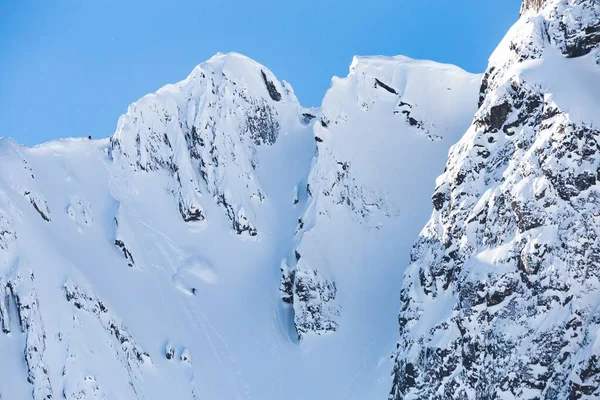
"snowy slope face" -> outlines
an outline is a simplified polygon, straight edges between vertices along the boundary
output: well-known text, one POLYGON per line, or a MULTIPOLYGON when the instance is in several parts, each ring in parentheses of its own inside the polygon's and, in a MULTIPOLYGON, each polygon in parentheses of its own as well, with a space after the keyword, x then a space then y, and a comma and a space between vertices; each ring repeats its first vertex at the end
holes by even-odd
POLYGON ((399 399, 461 399, 492 398, 547 399, 591 399, 600 397, 600 363, 598 298, 600 285, 600 122, 598 118, 600 71, 596 65, 597 53, 598 1, 560 1, 526 2, 523 14, 492 56, 481 88, 480 107, 473 123, 461 141, 452 148, 444 174, 439 177, 433 197, 434 212, 414 247, 401 292, 400 333, 391 398, 399 399))
POLYGON ((367 288, 370 283, 360 280, 345 282, 345 277, 353 268, 358 276, 372 275, 382 277, 393 272, 396 260, 402 260, 429 212, 426 200, 451 145, 468 125, 475 110, 480 78, 452 66, 400 57, 358 57, 353 60, 348 78, 335 78, 323 101, 321 115, 316 116, 314 131, 318 152, 307 182, 299 190, 300 197, 308 196, 308 205, 299 222, 294 253, 282 263, 282 299, 293 305, 296 326, 300 337, 309 333, 321 334, 338 330, 346 312, 351 313, 349 304, 341 307, 339 298, 367 288))
POLYGON ((245 379, 253 382, 254 391, 262 394, 280 391, 268 375, 249 378, 241 376, 258 374, 264 358, 278 366, 298 348, 289 338, 287 323, 278 321, 279 260, 292 249, 296 221, 306 201, 293 202, 293 188, 307 176, 316 149, 311 126, 289 86, 278 81, 268 69, 238 54, 219 55, 196 68, 187 80, 164 88, 132 105, 119 122, 117 132, 107 140, 69 139, 28 148, 0 138, 0 355, 0 399, 116 399, 199 398, 198 386, 204 398, 226 399, 251 397, 245 379))
POLYGON ((257 147, 274 145, 282 130, 288 130, 300 120, 300 107, 290 87, 278 81, 270 71, 251 60, 238 54, 221 54, 197 67, 187 79, 177 84, 167 86, 131 105, 127 113, 120 119, 117 131, 111 139, 111 151, 117 165, 135 172, 141 171, 165 176, 165 189, 172 193, 182 218, 188 222, 203 221, 205 217, 201 197, 205 195, 212 198, 222 206, 238 234, 257 236, 257 231, 253 222, 254 208, 264 200, 265 194, 254 172, 260 162, 257 147))
MULTIPOLYGON (((92 223, 93 215, 84 207, 87 203, 79 197, 73 196, 64 205, 64 209, 50 206, 48 199, 55 198, 56 194, 46 190, 52 182, 48 175, 32 166, 31 149, 24 148, 9 139, 0 139, 0 164, 3 172, 0 176, 0 325, 2 329, 0 340, 0 351, 3 355, 1 367, 0 395, 7 399, 28 398, 50 400, 62 393, 65 399, 98 399, 103 397, 94 397, 93 393, 100 393, 93 374, 88 370, 93 369, 93 362, 86 365, 87 372, 79 381, 78 358, 85 357, 89 351, 77 351, 77 340, 71 342, 69 329, 64 325, 58 332, 57 327, 64 323, 75 325, 77 320, 72 310, 83 308, 80 304, 68 305, 72 298, 68 293, 64 294, 51 284, 61 279, 65 269, 56 264, 53 251, 49 251, 43 238, 54 225, 66 220, 76 225, 86 225, 92 223), (69 374, 70 384, 57 385, 56 375, 62 371, 65 383, 69 374), (68 355, 57 363, 56 353, 66 346, 68 355)), ((125 328, 106 325, 106 339, 112 337, 113 345, 125 348, 136 342, 130 337, 123 334, 125 328)), ((60 241, 71 235, 60 228, 52 234, 60 241)), ((146 361, 147 354, 139 352, 140 362, 146 361)), ((95 335, 103 336, 102 330, 96 330, 95 335)), ((125 356, 121 351, 117 351, 116 357, 125 356)), ((67 174, 64 180, 73 180, 67 174)))
POLYGON ((51 222, 51 213, 45 198, 40 193, 34 171, 27 161, 19 145, 9 139, 0 139, 0 162, 3 166, 3 172, 0 178, 0 227, 0 324, 3 334, 9 336, 22 334, 21 353, 24 357, 27 382, 32 385, 32 391, 35 399, 51 399, 53 391, 48 372, 48 365, 44 357, 46 350, 46 332, 39 305, 38 295, 35 288, 36 278, 30 266, 18 257, 19 248, 17 231, 15 228, 16 220, 28 216, 43 224, 51 222))

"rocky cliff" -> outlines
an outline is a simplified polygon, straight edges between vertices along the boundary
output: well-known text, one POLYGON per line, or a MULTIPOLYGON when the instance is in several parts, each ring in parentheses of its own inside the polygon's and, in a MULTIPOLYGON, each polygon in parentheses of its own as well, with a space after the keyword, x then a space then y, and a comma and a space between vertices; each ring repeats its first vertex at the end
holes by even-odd
POLYGON ((522 15, 492 56, 481 87, 479 110, 464 137, 452 148, 444 174, 439 177, 433 197, 433 214, 414 247, 401 291, 400 334, 391 399, 591 399, 600 397, 599 328, 598 298, 600 287, 600 120, 598 116, 600 80, 599 53, 600 5, 597 1, 555 0, 524 3, 522 15))

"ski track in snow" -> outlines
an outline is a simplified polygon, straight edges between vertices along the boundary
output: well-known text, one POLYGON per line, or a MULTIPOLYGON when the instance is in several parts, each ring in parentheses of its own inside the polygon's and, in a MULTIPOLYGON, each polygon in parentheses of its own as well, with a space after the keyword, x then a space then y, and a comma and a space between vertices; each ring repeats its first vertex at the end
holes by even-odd
POLYGON ((187 308, 194 321, 198 322, 217 361, 223 370, 225 377, 231 381, 232 385, 226 385, 223 387, 235 387, 236 392, 235 399, 252 398, 248 384, 244 380, 242 372, 238 369, 237 364, 227 344, 222 337, 202 312, 193 304, 188 304, 187 308), (221 342, 220 346, 214 342, 221 342))
POLYGON ((361 362, 358 370, 354 376, 353 380, 349 388, 345 397, 346 400, 351 400, 352 398, 356 398, 355 392, 360 380, 362 377, 367 367, 367 363, 368 359, 373 355, 371 350, 374 345, 378 342, 375 339, 368 344, 363 352, 362 362, 361 362))

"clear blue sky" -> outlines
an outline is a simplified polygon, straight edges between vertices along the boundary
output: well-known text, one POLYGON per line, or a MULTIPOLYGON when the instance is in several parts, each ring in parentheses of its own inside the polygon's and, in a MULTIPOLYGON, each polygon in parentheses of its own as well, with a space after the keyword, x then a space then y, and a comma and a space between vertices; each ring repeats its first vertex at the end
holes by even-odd
POLYGON ((517 18, 521 0, 303 0, 37 0, 0 0, 0 136, 10 136, 25 144, 32 145, 60 137, 83 136, 106 137, 114 132, 119 115, 125 112, 128 104, 166 84, 181 80, 197 65, 217 52, 238 51, 269 67, 278 77, 291 83, 303 106, 318 106, 334 75, 345 76, 353 55, 398 54, 456 64, 471 72, 483 72, 490 54, 508 29, 517 18))

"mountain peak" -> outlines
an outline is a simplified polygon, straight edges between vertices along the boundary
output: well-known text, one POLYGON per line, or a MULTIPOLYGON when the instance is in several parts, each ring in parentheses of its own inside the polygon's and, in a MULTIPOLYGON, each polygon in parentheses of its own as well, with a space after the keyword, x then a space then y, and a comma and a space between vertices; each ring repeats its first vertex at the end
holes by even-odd
POLYGON ((266 68, 255 60, 243 54, 236 52, 217 52, 211 57, 206 61, 200 64, 200 65, 220 63, 227 63, 225 62, 234 63, 238 63, 250 65, 255 65, 261 68, 266 68))
POLYGON ((535 12, 539 11, 544 4, 545 4, 546 0, 523 0, 520 13, 522 15, 527 12, 527 11, 532 10, 535 12))
POLYGON ((263 65, 251 58, 242 54, 235 52, 230 52, 224 53, 218 52, 210 58, 194 68, 194 71, 199 70, 214 72, 221 72, 227 76, 245 76, 262 71, 264 71, 270 78, 274 79, 274 74, 263 65))
POLYGON ((244 55, 234 52, 223 53, 219 52, 194 68, 187 78, 177 83, 166 85, 150 96, 166 94, 170 96, 174 93, 183 91, 193 96, 197 92, 206 90, 206 85, 218 87, 230 84, 240 90, 258 95, 276 102, 298 103, 291 86, 286 81, 279 81, 273 72, 258 62, 244 55))

